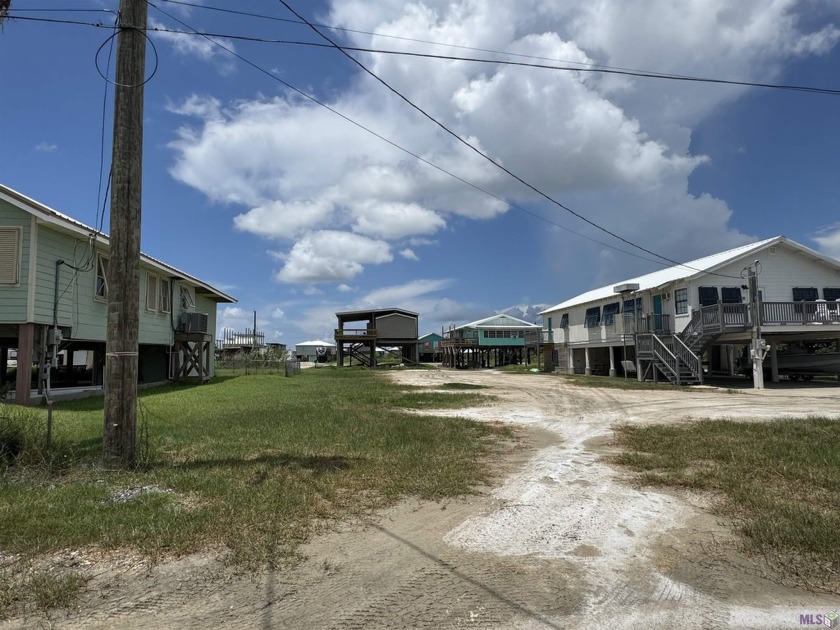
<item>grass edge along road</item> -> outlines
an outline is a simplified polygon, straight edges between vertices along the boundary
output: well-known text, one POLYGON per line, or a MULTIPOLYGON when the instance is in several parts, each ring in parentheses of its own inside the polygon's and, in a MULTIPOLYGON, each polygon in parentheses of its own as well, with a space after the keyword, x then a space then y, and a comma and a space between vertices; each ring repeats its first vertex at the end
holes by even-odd
MULTIPOLYGON (((412 414, 406 408, 454 408, 484 404, 490 398, 477 392, 405 392, 372 370, 331 368, 305 371, 292 379, 269 375, 219 376, 206 385, 167 385, 140 393, 138 429, 149 438, 144 461, 137 470, 104 470, 100 465, 102 398, 64 402, 55 406, 53 449, 45 455, 42 448, 46 411, 8 406, 0 407, 1 443, 11 445, 0 457, 0 618, 36 606, 30 585, 45 581, 37 560, 65 549, 130 550, 152 560, 206 550, 223 551, 230 562, 243 570, 294 562, 297 545, 349 515, 367 513, 410 495, 431 500, 466 494, 493 477, 491 457, 513 433, 508 427, 464 419, 412 414)), ((55 575, 41 594, 84 586, 72 577, 55 575)))
POLYGON ((615 456, 614 461, 641 473, 639 480, 644 484, 675 487, 713 493, 718 499, 715 511, 732 522, 742 539, 745 553, 763 556, 781 581, 836 594, 840 593, 840 451, 840 421, 823 418, 801 418, 759 422, 706 420, 684 425, 616 426, 616 442, 625 452, 615 456))

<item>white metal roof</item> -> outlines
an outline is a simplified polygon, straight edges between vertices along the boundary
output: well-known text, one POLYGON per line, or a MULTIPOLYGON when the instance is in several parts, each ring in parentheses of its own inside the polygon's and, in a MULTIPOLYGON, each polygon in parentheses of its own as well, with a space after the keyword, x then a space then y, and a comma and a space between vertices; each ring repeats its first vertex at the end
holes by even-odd
POLYGON ((539 313, 541 315, 551 312, 617 296, 614 287, 620 284, 638 283, 640 291, 661 287, 675 281, 683 280, 711 272, 724 265, 762 249, 778 243, 784 243, 834 265, 839 263, 783 236, 777 236, 772 238, 749 244, 634 278, 614 282, 606 286, 591 290, 549 308, 539 313))
POLYGON ((320 340, 314 340, 310 341, 307 341, 296 344, 296 349, 303 346, 320 346, 333 347, 336 345, 331 342, 320 340))
POLYGON ((470 328, 541 328, 540 325, 534 324, 506 314, 497 314, 492 316, 466 324, 456 327, 455 330, 470 328))

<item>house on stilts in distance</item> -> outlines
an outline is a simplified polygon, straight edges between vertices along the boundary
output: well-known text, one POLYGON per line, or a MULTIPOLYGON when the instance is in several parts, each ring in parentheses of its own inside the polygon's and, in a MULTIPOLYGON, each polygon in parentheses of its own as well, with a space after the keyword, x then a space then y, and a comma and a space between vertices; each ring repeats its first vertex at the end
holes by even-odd
POLYGON ((448 367, 467 368, 493 367, 512 364, 530 363, 531 356, 537 357, 542 327, 505 314, 499 314, 445 330, 441 344, 443 365, 448 367))

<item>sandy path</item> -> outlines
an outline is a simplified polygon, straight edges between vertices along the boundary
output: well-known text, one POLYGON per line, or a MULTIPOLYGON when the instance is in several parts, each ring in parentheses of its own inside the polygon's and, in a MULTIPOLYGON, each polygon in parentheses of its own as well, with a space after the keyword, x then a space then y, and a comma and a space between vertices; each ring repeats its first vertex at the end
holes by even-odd
MULTIPOLYGON (((672 628, 681 623, 689 627, 791 628, 799 625, 799 614, 840 609, 840 598, 813 595, 784 588, 744 572, 751 567, 720 544, 730 533, 697 504, 675 494, 637 490, 627 483, 627 474, 604 463, 601 458, 607 450, 612 425, 625 422, 635 424, 723 417, 758 420, 807 413, 836 416, 840 413, 838 388, 768 390, 761 392, 600 390, 570 386, 553 377, 442 372, 423 375, 402 372, 397 380, 417 385, 450 380, 487 385, 496 396, 503 392, 506 403, 457 413, 479 419, 493 419, 545 429, 561 437, 561 443, 542 450, 491 494, 503 505, 482 515, 473 516, 446 534, 444 540, 455 547, 510 557, 526 556, 562 560, 572 564, 583 577, 581 609, 551 620, 563 627, 587 627, 597 619, 609 619, 610 628, 672 628)), ((531 620, 524 620, 513 627, 540 627, 531 620)))
MULTIPOLYGON (((58 628, 202 628, 214 625, 233 628, 365 629, 482 627, 487 628, 796 628, 801 614, 840 610, 840 598, 815 595, 778 585, 759 576, 761 569, 734 554, 727 530, 703 509, 702 501, 677 494, 636 489, 627 473, 604 463, 612 426, 619 422, 646 423, 708 417, 767 418, 808 413, 839 415, 840 389, 835 387, 744 392, 600 390, 570 386, 553 376, 471 371, 394 371, 391 376, 399 383, 432 386, 454 381, 486 385, 499 401, 490 406, 448 413, 523 426, 523 441, 500 462, 506 472, 498 486, 476 496, 440 503, 406 502, 382 513, 375 520, 346 524, 340 531, 318 538, 303 549, 308 559, 294 570, 269 572, 246 578, 229 576, 211 556, 197 556, 147 569, 127 561, 100 567, 79 610, 52 620, 58 628)), ((17 620, 1 627, 29 627, 43 619, 17 620)))

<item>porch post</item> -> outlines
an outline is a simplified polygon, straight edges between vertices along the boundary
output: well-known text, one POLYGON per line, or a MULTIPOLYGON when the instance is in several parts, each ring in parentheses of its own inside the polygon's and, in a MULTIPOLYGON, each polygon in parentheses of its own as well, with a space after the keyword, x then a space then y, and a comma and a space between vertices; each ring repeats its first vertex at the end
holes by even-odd
POLYGON ((771 375, 771 380, 774 384, 779 382, 778 362, 777 351, 777 344, 773 343, 770 348, 771 375))
POLYGON ((31 377, 34 347, 34 338, 35 326, 33 323, 19 324, 17 358, 17 366, 15 400, 16 404, 26 405, 30 403, 31 377))
POLYGON ((615 349, 613 346, 609 346, 609 356, 610 362, 609 377, 616 377, 615 359, 614 352, 615 354, 615 349))
POLYGON ((591 376, 590 358, 589 345, 584 348, 585 352, 585 375, 591 376))

